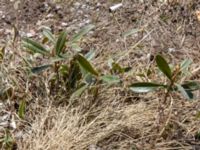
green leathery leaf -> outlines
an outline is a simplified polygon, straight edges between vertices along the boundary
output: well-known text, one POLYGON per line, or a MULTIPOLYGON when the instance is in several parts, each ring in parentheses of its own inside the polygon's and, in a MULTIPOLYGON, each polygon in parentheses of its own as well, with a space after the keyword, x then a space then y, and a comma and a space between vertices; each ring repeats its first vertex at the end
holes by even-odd
POLYGON ((129 87, 131 91, 138 93, 145 93, 154 91, 158 89, 158 88, 165 87, 165 85, 155 83, 147 82, 140 82, 138 83, 134 83, 129 87))
POLYGON ((158 67, 171 81, 172 75, 172 73, 170 68, 168 64, 164 58, 160 55, 157 55, 156 58, 156 62, 158 66, 158 67))
POLYGON ((99 75, 97 71, 96 71, 92 65, 85 57, 80 54, 77 54, 76 57, 77 61, 78 61, 80 66, 85 70, 93 75, 98 76, 99 75))
POLYGON ((55 46, 56 51, 56 55, 58 55, 59 56, 65 46, 67 33, 64 31, 59 35, 57 42, 56 43, 56 48, 55 46))
POLYGON ((194 97, 192 92, 187 90, 182 86, 179 84, 175 84, 178 89, 183 96, 189 100, 193 99, 194 97))
POLYGON ((105 82, 109 84, 113 84, 120 83, 121 80, 120 79, 118 76, 110 75, 104 75, 103 77, 102 75, 100 79, 105 82))
POLYGON ((81 78, 82 75, 81 72, 79 65, 75 60, 72 60, 70 63, 70 65, 68 73, 68 86, 71 90, 72 89, 76 88, 77 84, 77 83, 81 78))
POLYGON ((181 85, 185 90, 190 91, 195 91, 200 89, 200 83, 199 82, 191 81, 187 81, 181 85))
POLYGON ((29 38, 23 38, 23 46, 35 53, 45 54, 49 54, 49 51, 45 49, 42 45, 37 42, 34 41, 29 38))
POLYGON ((36 74, 41 72, 45 70, 50 67, 52 66, 49 64, 45 64, 47 65, 43 65, 31 68, 31 72, 36 74))

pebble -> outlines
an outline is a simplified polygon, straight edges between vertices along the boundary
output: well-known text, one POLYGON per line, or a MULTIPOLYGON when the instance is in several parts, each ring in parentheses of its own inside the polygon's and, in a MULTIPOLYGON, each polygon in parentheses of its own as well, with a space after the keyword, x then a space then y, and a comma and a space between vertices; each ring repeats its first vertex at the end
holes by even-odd
POLYGON ((53 18, 55 16, 51 13, 50 13, 45 17, 48 18, 53 18))
POLYGON ((64 22, 63 23, 62 21, 61 26, 64 27, 68 26, 68 23, 64 22))
POLYGON ((77 3, 74 3, 74 6, 77 8, 79 8, 81 4, 79 2, 75 2, 77 3))
POLYGON ((31 38, 35 36, 36 34, 37 33, 33 30, 29 30, 31 31, 25 35, 30 38, 31 38))
POLYGON ((168 52, 170 52, 171 53, 176 51, 176 49, 174 48, 168 48, 168 52))

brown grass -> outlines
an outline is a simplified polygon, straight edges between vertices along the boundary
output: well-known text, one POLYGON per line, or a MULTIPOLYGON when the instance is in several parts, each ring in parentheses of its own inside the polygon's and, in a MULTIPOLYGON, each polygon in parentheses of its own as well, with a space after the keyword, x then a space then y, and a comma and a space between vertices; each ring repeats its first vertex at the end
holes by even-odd
MULTIPOLYGON (((121 76, 124 81, 123 87, 115 86, 108 87, 103 85, 99 89, 99 93, 97 97, 93 98, 92 94, 88 92, 84 93, 80 98, 74 99, 72 105, 65 104, 69 101, 63 93, 49 94, 49 87, 48 78, 51 72, 45 73, 38 76, 29 76, 27 71, 26 64, 22 59, 31 57, 21 50, 20 40, 13 45, 10 39, 12 39, 12 34, 7 37, 6 53, 0 67, 0 87, 2 110, 2 118, 7 114, 14 118, 13 122, 18 126, 10 129, 12 135, 15 139, 19 150, 80 150, 84 149, 93 150, 126 150, 131 149, 146 150, 153 149, 158 150, 187 149, 200 149, 199 142, 199 138, 195 137, 199 131, 199 111, 200 107, 199 98, 199 90, 195 93, 197 98, 193 101, 187 101, 177 93, 172 93, 165 109, 166 122, 163 124, 157 124, 158 110, 158 102, 163 98, 163 93, 159 91, 154 93, 140 95, 132 93, 128 90, 127 86, 136 81, 165 81, 165 79, 157 75, 151 75, 148 79, 140 76, 137 74, 146 72, 149 66, 149 62, 147 56, 150 53, 155 54, 160 53, 165 56, 170 63, 175 65, 187 58, 193 59, 193 63, 190 68, 192 76, 185 78, 199 81, 199 63, 200 57, 199 48, 199 37, 200 29, 199 22, 194 13, 199 9, 200 5, 198 1, 184 2, 165 4, 158 2, 149 1, 145 3, 139 2, 135 3, 128 0, 124 2, 124 8, 112 14, 106 11, 106 7, 113 3, 112 1, 104 2, 100 12, 92 14, 92 21, 95 21, 96 28, 91 36, 85 38, 82 45, 85 49, 96 49, 97 56, 92 63, 105 73, 108 72, 107 62, 110 57, 118 60, 121 65, 132 67, 132 71, 121 76), (26 100, 27 104, 25 121, 18 118, 16 106, 22 100, 26 100), (131 36, 126 39, 122 39, 121 35, 123 32, 134 28, 142 29, 135 35, 131 36), (175 52, 169 52, 168 48, 175 48, 175 52), (161 136, 157 128, 164 129, 161 136), (64 102, 59 106, 57 101, 64 102)), ((2 135, 7 127, 3 126, 1 130, 2 135)), ((152 64, 152 71, 156 66, 152 64)), ((80 16, 74 16, 81 20, 80 16)), ((90 4, 95 5, 95 1, 90 4)), ((10 126, 10 123, 5 124, 10 126)))
POLYGON ((53 149, 87 149, 93 145, 97 144, 102 146, 106 148, 108 145, 111 149, 117 146, 119 149, 124 142, 129 142, 126 140, 133 140, 139 136, 144 135, 148 133, 153 124, 154 117, 156 112, 150 107, 146 107, 145 103, 142 102, 137 104, 114 109, 113 107, 108 105, 102 108, 95 107, 89 111, 83 112, 78 108, 69 108, 65 107, 59 108, 60 109, 51 107, 41 113, 32 124, 31 130, 32 134, 26 135, 23 141, 21 140, 20 149, 34 149, 32 150, 42 149, 46 150, 53 149), (91 115, 92 119, 89 119, 91 115))

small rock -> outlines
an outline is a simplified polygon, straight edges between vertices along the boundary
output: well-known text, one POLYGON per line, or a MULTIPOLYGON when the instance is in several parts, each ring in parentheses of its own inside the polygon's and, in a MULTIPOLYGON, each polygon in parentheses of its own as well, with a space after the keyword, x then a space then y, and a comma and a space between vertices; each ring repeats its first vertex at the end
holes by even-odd
POLYGON ((85 9, 87 7, 84 3, 81 7, 83 9, 85 9))
POLYGON ((79 14, 83 14, 83 11, 82 10, 78 10, 77 13, 79 14))
POLYGON ((48 18, 53 18, 55 16, 51 13, 50 13, 45 17, 48 18))
POLYGON ((91 10, 92 10, 96 9, 93 7, 88 8, 91 10))
POLYGON ((88 19, 84 21, 86 23, 84 24, 89 24, 91 21, 92 20, 88 19))
POLYGON ((38 20, 36 24, 37 26, 41 26, 42 25, 42 21, 40 20, 38 20))
POLYGON ((74 12, 76 10, 74 8, 70 8, 70 12, 74 12))
POLYGON ((171 53, 176 51, 175 48, 168 48, 168 52, 170 52, 171 53))
POLYGON ((36 34, 37 33, 33 30, 29 30, 31 31, 25 35, 30 38, 35 36, 36 34))
POLYGON ((86 23, 83 22, 79 23, 79 27, 83 27, 85 24, 86 23))
POLYGON ((63 23, 62 21, 61 26, 64 27, 68 26, 68 23, 64 22, 63 23))
POLYGON ((5 19, 7 17, 4 15, 2 15, 2 19, 5 19))
POLYGON ((77 8, 79 8, 81 4, 79 2, 75 2, 77 3, 74 3, 74 6, 77 8))
POLYGON ((102 4, 98 2, 97 5, 97 7, 100 7, 101 5, 102 4))
POLYGON ((62 7, 59 5, 57 5, 56 8, 56 10, 60 10, 62 7))

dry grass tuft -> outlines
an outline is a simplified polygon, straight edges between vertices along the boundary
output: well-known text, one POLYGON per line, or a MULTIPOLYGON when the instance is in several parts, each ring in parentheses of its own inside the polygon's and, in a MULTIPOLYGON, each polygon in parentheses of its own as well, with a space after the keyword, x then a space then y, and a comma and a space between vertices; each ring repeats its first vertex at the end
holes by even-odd
POLYGON ((99 108, 98 115, 92 118, 92 120, 88 121, 89 117, 93 114, 89 112, 95 111, 94 108, 88 112, 83 112, 78 108, 61 107, 59 108, 52 107, 48 108, 41 113, 34 121, 31 128, 31 134, 26 134, 23 141, 22 139, 19 149, 29 149, 36 150, 40 149, 44 150, 57 149, 87 149, 93 145, 99 145, 105 147, 109 142, 112 146, 116 146, 116 141, 118 146, 123 145, 124 140, 127 138, 132 140, 136 138, 142 134, 148 134, 149 126, 153 126, 155 111, 148 106, 148 108, 145 103, 142 102, 135 105, 131 105, 114 110, 109 104, 104 108, 99 108))

